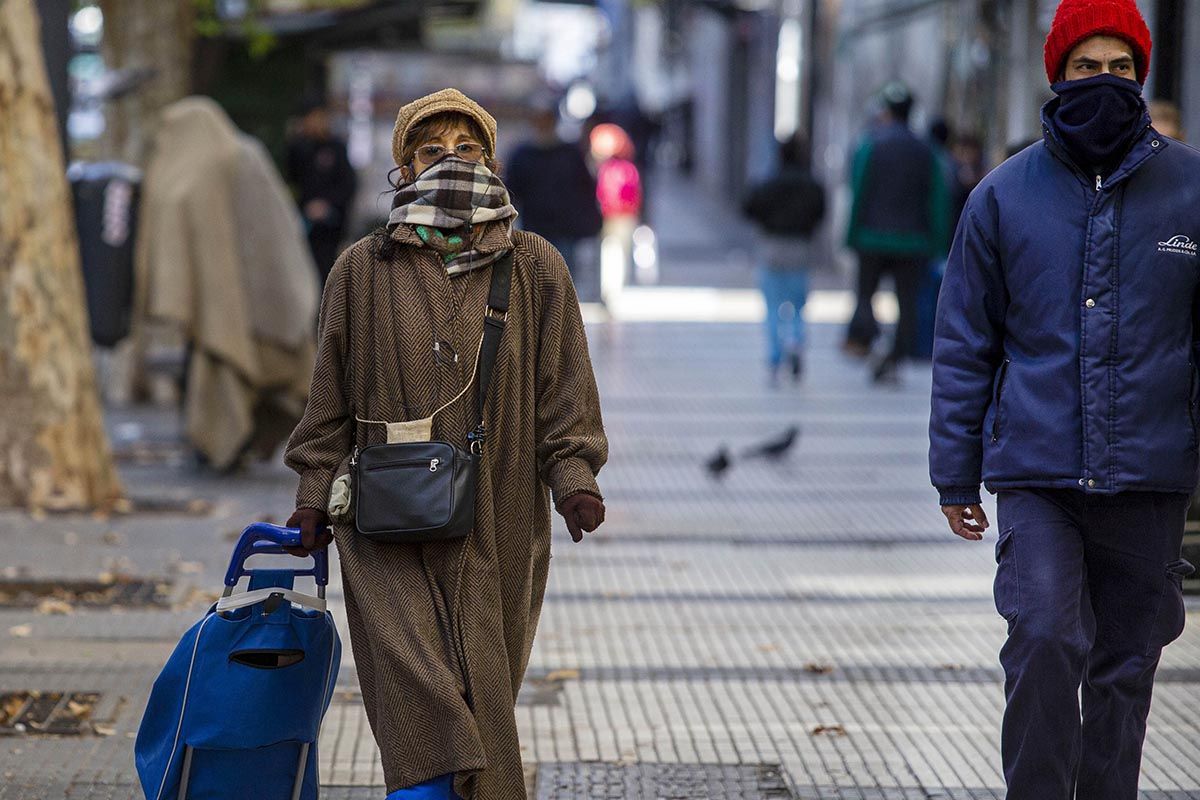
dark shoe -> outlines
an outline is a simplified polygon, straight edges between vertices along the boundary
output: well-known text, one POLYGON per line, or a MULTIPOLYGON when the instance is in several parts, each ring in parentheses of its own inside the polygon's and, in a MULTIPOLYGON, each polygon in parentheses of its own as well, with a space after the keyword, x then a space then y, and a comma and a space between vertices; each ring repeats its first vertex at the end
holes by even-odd
POLYGON ((723 445, 714 456, 706 462, 705 466, 711 477, 718 479, 722 478, 727 470, 732 466, 732 460, 728 451, 723 445))
POLYGON ((891 359, 883 359, 872 369, 872 380, 875 385, 889 385, 894 386, 900 384, 899 366, 897 362, 891 359))
POLYGON ((789 362, 791 374, 794 382, 799 383, 803 374, 803 360, 800 352, 792 352, 789 357, 789 362))
POLYGON ((865 359, 871 354, 871 348, 870 344, 848 338, 842 345, 842 352, 846 355, 856 359, 865 359))

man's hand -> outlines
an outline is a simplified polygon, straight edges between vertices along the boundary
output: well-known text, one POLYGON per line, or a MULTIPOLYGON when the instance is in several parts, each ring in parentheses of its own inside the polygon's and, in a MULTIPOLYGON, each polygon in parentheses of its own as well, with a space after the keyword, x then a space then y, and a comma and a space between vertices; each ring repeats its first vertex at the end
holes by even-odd
POLYGON ((312 508, 298 508, 286 522, 286 528, 300 528, 302 546, 295 548, 285 548, 288 553, 300 557, 308 557, 313 551, 324 549, 331 543, 333 538, 328 525, 328 518, 326 513, 320 510, 312 508))
POLYGON ((581 542, 585 532, 593 532, 603 523, 605 516, 605 507, 603 502, 593 495, 586 493, 579 493, 569 497, 560 503, 557 510, 564 518, 574 542, 581 542))
POLYGON ((980 541, 983 537, 983 533, 990 525, 982 506, 977 504, 967 506, 961 505, 950 505, 940 506, 948 520, 949 525, 954 534, 971 541, 980 541))

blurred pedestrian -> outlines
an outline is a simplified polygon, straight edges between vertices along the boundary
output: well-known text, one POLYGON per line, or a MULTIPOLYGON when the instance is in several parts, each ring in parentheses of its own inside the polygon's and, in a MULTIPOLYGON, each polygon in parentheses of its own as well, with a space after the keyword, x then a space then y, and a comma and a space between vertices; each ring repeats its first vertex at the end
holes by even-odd
POLYGON ((367 715, 380 750, 389 800, 441 799, 518 800, 526 796, 514 708, 531 649, 545 588, 550 554, 550 494, 576 542, 603 523, 605 508, 595 479, 608 454, 598 396, 576 295, 562 257, 539 235, 512 229, 515 211, 495 170, 496 122, 486 110, 456 90, 447 89, 406 104, 398 113, 392 141, 398 177, 388 226, 345 250, 330 275, 322 302, 318 354, 308 407, 289 444, 285 461, 300 474, 296 511, 287 524, 300 527, 306 550, 328 546, 329 510, 342 511, 331 492, 357 449, 382 442, 444 440, 478 454, 474 529, 465 537, 421 544, 384 544, 363 537, 343 515, 334 519, 352 645, 367 715), (492 326, 506 320, 481 426, 473 393, 486 316, 492 326), (507 314, 491 308, 493 269, 511 263, 507 314))
POLYGON ((262 143, 239 132, 223 110, 208 97, 191 97, 165 107, 144 182, 136 247, 135 349, 142 353, 165 338, 182 340, 187 350, 182 394, 186 437, 203 460, 220 471, 235 468, 246 456, 271 457, 303 411, 313 358, 317 289, 301 223, 289 192, 262 143))
POLYGON ((632 146, 631 159, 639 174, 641 198, 640 220, 644 224, 651 224, 649 220, 650 207, 649 198, 651 174, 655 165, 655 147, 662 128, 661 116, 648 114, 638 99, 636 92, 630 89, 620 95, 614 104, 598 112, 597 117, 618 126, 628 135, 632 146))
POLYGON ((1149 112, 1155 129, 1164 135, 1179 141, 1185 141, 1186 138, 1182 122, 1182 114, 1179 106, 1169 100, 1157 99, 1149 103, 1149 112))
POLYGON ((983 178, 987 171, 982 140, 977 135, 967 132, 954 133, 950 140, 948 152, 952 177, 951 192, 951 200, 950 229, 955 229, 970 194, 983 178))
POLYGON ((1186 512, 1197 481, 1197 368, 1200 358, 1197 243, 1200 239, 1200 196, 1195 185, 1200 156, 1152 129, 1141 91, 1150 67, 1151 35, 1133 0, 1065 0, 1057 10, 1045 47, 1045 67, 1055 95, 1042 109, 1044 138, 985 177, 968 202, 951 254, 939 310, 933 381, 930 472, 950 528, 964 539, 979 540, 990 525, 980 504, 979 481, 998 494, 996 607, 1008 622, 1008 639, 999 655, 1007 677, 1001 751, 1009 798, 1016 800, 1135 800, 1155 672, 1163 647, 1181 635, 1185 619, 1181 582, 1194 568, 1180 557, 1186 512))
POLYGON ((293 186, 306 226, 310 248, 323 285, 337 256, 346 228, 350 209, 357 186, 357 177, 349 161, 345 142, 333 135, 329 111, 324 102, 310 101, 304 107, 296 129, 288 143, 286 161, 287 178, 293 186))
POLYGON ((607 303, 623 286, 632 260, 633 236, 640 220, 643 203, 641 175, 634 161, 636 150, 630 137, 623 129, 613 123, 604 123, 594 127, 589 138, 592 156, 597 166, 597 196, 603 220, 601 255, 601 298, 607 303))
POLYGON ((916 337, 916 309, 920 285, 930 259, 944 252, 948 235, 948 195, 944 166, 930 145, 913 134, 907 123, 915 100, 907 86, 898 82, 888 83, 879 94, 884 108, 878 125, 867 132, 854 157, 851 178, 852 202, 847 235, 848 246, 858 254, 859 268, 856 309, 847 331, 844 349, 849 355, 868 357, 879 330, 871 303, 883 275, 892 275, 900 313, 890 351, 872 367, 875 382, 896 380, 900 363, 912 354, 916 337))
POLYGON ((809 170, 808 146, 803 134, 797 132, 779 145, 779 166, 773 175, 750 190, 743 205, 743 211, 758 227, 759 282, 766 309, 765 319, 769 380, 772 385, 777 384, 779 372, 786 359, 793 380, 798 382, 802 376, 805 333, 803 312, 808 292, 808 272, 812 259, 811 239, 824 218, 826 207, 825 190, 809 170))
MULTIPOLYGON (((945 148, 937 151, 944 164, 949 198, 949 231, 955 230, 971 192, 980 181, 985 173, 982 143, 974 134, 955 132, 946 128, 945 148)), ((915 357, 925 360, 931 360, 933 353, 936 307, 947 260, 947 253, 943 252, 933 258, 923 279, 919 292, 917 334, 917 342, 913 352, 915 357)))
POLYGON ((505 182, 512 194, 513 202, 519 212, 522 229, 542 235, 561 253, 576 284, 580 281, 577 246, 581 240, 598 236, 602 223, 596 193, 596 182, 578 145, 562 141, 557 132, 559 117, 556 104, 547 104, 536 109, 533 118, 534 138, 517 146, 511 155, 505 173, 505 182))

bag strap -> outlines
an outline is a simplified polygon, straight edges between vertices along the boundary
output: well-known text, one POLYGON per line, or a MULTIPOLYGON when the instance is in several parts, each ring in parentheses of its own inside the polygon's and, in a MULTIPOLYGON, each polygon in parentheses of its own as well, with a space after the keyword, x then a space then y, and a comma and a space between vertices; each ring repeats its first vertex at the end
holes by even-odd
POLYGON ((484 409, 509 311, 513 258, 513 251, 511 250, 492 266, 491 284, 485 313, 483 337, 478 357, 479 379, 476 396, 476 428, 467 436, 473 452, 480 452, 486 436, 484 421, 484 409))

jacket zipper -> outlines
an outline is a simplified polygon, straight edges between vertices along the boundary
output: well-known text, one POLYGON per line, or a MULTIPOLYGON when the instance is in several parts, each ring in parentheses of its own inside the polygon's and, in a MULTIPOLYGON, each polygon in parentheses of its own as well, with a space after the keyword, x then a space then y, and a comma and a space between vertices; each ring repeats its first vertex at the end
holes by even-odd
POLYGON ((1011 359, 1005 358, 1000 367, 1000 373, 997 382, 994 405, 995 409, 993 417, 992 432, 992 443, 998 442, 1000 423, 1000 414, 1001 410, 1000 405, 1005 382, 1007 377, 1007 372, 1011 359))
POLYGON ((1098 194, 1102 190, 1103 186, 1102 175, 1097 174, 1095 178, 1095 189, 1098 194))
POLYGON ((367 467, 367 471, 372 471, 385 468, 398 467, 407 467, 425 465, 430 472, 437 472, 441 465, 442 461, 439 457, 429 459, 410 459, 387 462, 372 465, 367 467))

